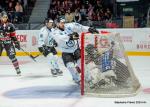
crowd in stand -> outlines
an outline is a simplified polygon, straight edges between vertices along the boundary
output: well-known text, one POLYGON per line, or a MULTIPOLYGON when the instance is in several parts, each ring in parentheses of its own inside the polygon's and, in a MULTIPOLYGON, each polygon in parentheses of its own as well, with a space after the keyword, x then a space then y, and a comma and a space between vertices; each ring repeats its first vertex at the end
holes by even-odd
POLYGON ((80 23, 81 21, 90 20, 95 21, 99 21, 110 20, 112 17, 112 11, 111 13, 110 8, 103 5, 104 0, 87 0, 89 1, 81 0, 52 0, 52 4, 51 2, 50 7, 47 14, 49 18, 52 18, 53 20, 58 17, 60 17, 60 16, 65 18, 66 22, 76 22, 80 23))
POLYGON ((19 23, 23 22, 23 15, 25 15, 25 11, 28 6, 31 5, 32 6, 34 4, 35 0, 0 0, 0 11, 6 11, 8 13, 9 21, 13 23, 19 23))
MULTIPOLYGON (((106 1, 108 2, 108 0, 105 1, 105 0, 51 0, 50 7, 48 10, 47 15, 48 18, 52 18, 53 20, 60 16, 64 18, 65 18, 66 22, 76 22, 80 23, 83 22, 87 24, 89 26, 93 25, 94 20, 98 27, 101 24, 101 26, 102 26, 110 28, 114 28, 122 26, 121 23, 123 22, 119 22, 119 24, 116 22, 112 20, 113 16, 113 10, 111 6, 110 5, 106 5, 106 1), (84 22, 84 21, 88 21, 89 22, 84 22), (98 20, 98 25, 97 23, 98 20), (100 21, 100 24, 99 23, 100 21)), ((0 13, 1 11, 5 11, 9 14, 8 15, 10 22, 15 23, 21 23, 25 22, 26 24, 28 21, 29 16, 30 18, 30 13, 27 8, 30 7, 32 7, 33 8, 36 1, 37 0, 0 0, 0 13), (28 18, 24 18, 27 16, 28 18), (27 21, 23 21, 26 20, 28 20, 27 21), (28 16, 27 15, 28 13, 28 16)), ((138 25, 138 27, 145 27, 146 25, 146 21, 145 17, 139 17, 137 21, 138 25)))

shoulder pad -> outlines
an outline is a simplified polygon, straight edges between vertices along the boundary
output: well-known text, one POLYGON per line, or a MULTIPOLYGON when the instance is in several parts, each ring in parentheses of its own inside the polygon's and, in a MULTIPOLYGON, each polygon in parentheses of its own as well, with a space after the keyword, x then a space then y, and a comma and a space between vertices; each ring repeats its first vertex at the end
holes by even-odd
POLYGON ((8 31, 13 32, 15 31, 15 26, 11 23, 9 23, 8 26, 8 31))

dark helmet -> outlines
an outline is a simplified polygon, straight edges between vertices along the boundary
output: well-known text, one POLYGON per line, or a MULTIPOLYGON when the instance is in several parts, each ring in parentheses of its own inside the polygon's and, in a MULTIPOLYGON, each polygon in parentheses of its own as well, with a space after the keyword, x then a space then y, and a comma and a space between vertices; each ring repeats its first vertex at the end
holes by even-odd
POLYGON ((0 14, 0 18, 6 17, 7 19, 8 17, 8 16, 6 12, 4 11, 3 10, 0 14))
POLYGON ((113 41, 111 41, 111 45, 114 46, 115 44, 115 42, 113 41))
POLYGON ((49 23, 49 22, 53 23, 53 20, 50 18, 45 18, 44 23, 45 24, 49 23))
POLYGON ((55 19, 55 24, 62 22, 65 22, 65 19, 61 17, 59 17, 55 19))

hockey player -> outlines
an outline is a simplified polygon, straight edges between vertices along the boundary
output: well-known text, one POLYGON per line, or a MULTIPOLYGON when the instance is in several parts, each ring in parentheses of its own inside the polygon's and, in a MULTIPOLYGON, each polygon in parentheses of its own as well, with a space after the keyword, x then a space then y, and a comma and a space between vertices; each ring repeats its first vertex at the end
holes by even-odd
POLYGON ((80 79, 78 71, 80 71, 76 68, 80 68, 80 50, 79 43, 78 38, 79 40, 79 34, 83 32, 88 32, 88 31, 92 33, 98 33, 98 31, 96 29, 88 27, 89 26, 84 26, 80 24, 76 23, 69 23, 65 24, 65 20, 61 18, 59 18, 56 20, 56 24, 57 28, 55 30, 53 35, 58 45, 58 49, 62 51, 62 58, 65 65, 67 67, 71 74, 74 81, 79 84, 80 83, 80 79))
POLYGON ((17 59, 15 55, 16 55, 15 49, 16 47, 19 51, 20 49, 20 44, 16 37, 15 32, 15 28, 13 24, 8 22, 8 18, 7 13, 3 12, 2 11, 0 18, 1 22, 0 23, 0 57, 4 48, 5 49, 7 54, 7 55, 12 62, 17 74, 17 75, 21 75, 21 70, 20 72, 19 65, 17 59))
POLYGON ((57 58, 58 60, 57 56, 57 52, 55 48, 57 45, 57 44, 53 38, 52 37, 52 33, 54 29, 53 28, 53 20, 48 18, 45 20, 45 26, 40 29, 40 32, 38 40, 39 50, 44 56, 48 58, 48 62, 51 66, 51 72, 53 76, 62 75, 63 73, 59 68, 57 58))

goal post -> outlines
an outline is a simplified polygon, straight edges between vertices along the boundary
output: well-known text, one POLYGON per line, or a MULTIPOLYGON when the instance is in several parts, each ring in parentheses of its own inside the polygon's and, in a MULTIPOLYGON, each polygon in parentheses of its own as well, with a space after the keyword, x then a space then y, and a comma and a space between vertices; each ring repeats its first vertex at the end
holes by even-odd
POLYGON ((86 33, 82 33, 81 38, 81 95, 88 95, 104 97, 119 97, 132 96, 137 94, 140 88, 140 84, 133 71, 132 67, 126 54, 125 55, 125 50, 123 45, 121 41, 119 33, 112 33, 107 32, 103 33, 97 34, 86 33))

